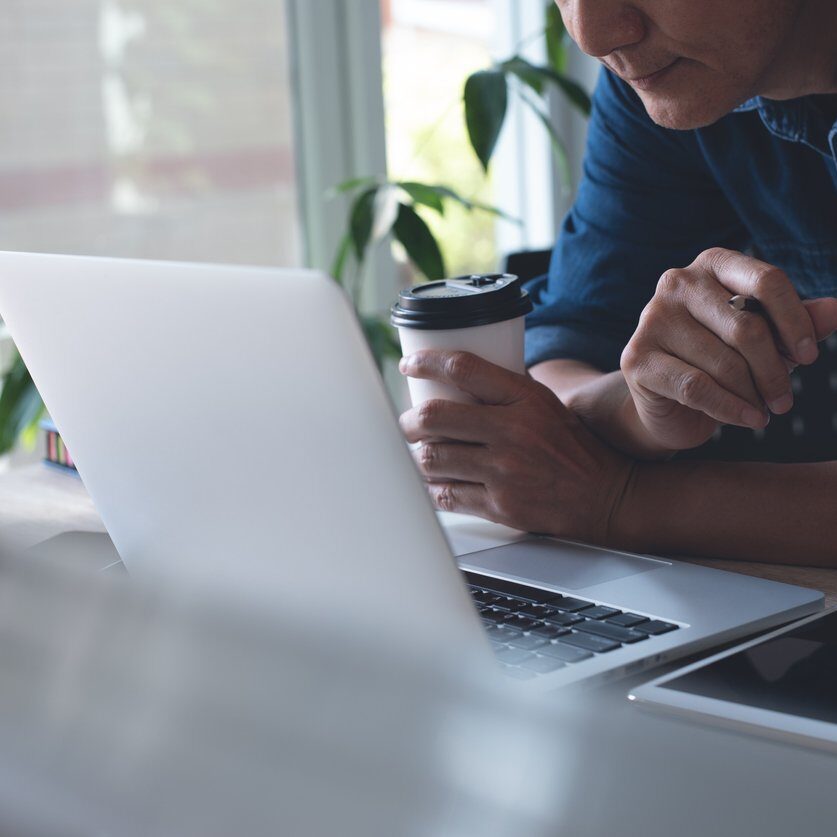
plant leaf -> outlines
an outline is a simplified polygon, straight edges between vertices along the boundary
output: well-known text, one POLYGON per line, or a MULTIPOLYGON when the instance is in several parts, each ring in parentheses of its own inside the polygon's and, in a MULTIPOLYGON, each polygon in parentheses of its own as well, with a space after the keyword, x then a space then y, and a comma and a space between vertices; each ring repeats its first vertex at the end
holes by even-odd
POLYGON ((575 107, 586 117, 590 116, 592 109, 592 102, 590 96, 582 86, 562 73, 550 73, 550 77, 566 96, 575 107))
POLYGON ((416 182, 409 181, 396 184, 409 195, 415 203, 421 204, 429 207, 437 211, 440 215, 444 215, 444 206, 439 189, 433 186, 416 182))
POLYGON ((375 197, 379 187, 375 186, 364 191, 355 201, 352 207, 350 217, 350 230, 355 253, 358 263, 363 263, 365 252, 370 240, 373 226, 375 197))
POLYGON ((429 280, 440 279, 444 277, 445 273, 444 261, 438 243, 427 225, 414 209, 406 204, 401 203, 393 231, 396 238, 404 247, 408 255, 415 265, 429 280))
POLYGON ((486 173, 505 118, 508 98, 506 76, 502 70, 483 70, 473 74, 467 79, 464 90, 465 118, 470 142, 486 173))
POLYGON ((399 359, 401 355, 401 350, 394 330, 388 320, 376 315, 364 315, 360 319, 367 341, 380 371, 384 362, 387 358, 399 359))
POLYGON ((20 434, 43 413, 44 407, 40 396, 22 359, 18 355, 4 381, 0 401, 0 454, 9 451, 15 444, 20 434))
POLYGON ((567 34, 560 11, 554 2, 549 2, 546 7, 545 14, 545 30, 547 54, 550 65, 557 73, 565 74, 568 68, 567 34))
POLYGON ((544 80, 542 75, 526 60, 518 56, 513 57, 500 65, 505 72, 513 74, 530 87, 539 95, 543 95, 544 85, 544 80))
POLYGON ((592 109, 592 103, 589 95, 582 86, 564 74, 556 71, 548 67, 534 67, 535 70, 557 86, 577 109, 586 117, 589 117, 592 109))
POLYGON ((343 285, 343 274, 345 267, 353 242, 351 234, 347 233, 342 237, 331 268, 331 275, 339 284, 343 285))
POLYGON ((449 187, 439 185, 431 187, 438 192, 440 196, 449 198, 457 202, 469 211, 478 210, 487 212, 519 225, 523 223, 521 219, 515 217, 508 214, 496 207, 479 202, 470 200, 462 196, 449 187))
POLYGON ((380 241, 390 232, 397 216, 399 201, 399 188, 394 184, 388 183, 379 187, 373 206, 373 224, 371 238, 373 243, 380 241))
POLYGON ((563 141, 556 131, 548 116, 528 98, 522 97, 526 103, 543 124, 550 138, 564 194, 569 192, 572 182, 572 174, 570 169, 568 153, 563 141))
POLYGON ((585 116, 589 116, 592 106, 590 97, 582 86, 564 74, 546 66, 535 65, 518 56, 515 60, 516 64, 515 74, 522 78, 521 73, 528 75, 535 75, 557 86, 577 109, 581 111, 585 116))
POLYGON ((377 178, 370 176, 364 176, 350 179, 340 183, 328 190, 327 195, 329 199, 354 190, 360 186, 367 185, 377 182, 377 178))

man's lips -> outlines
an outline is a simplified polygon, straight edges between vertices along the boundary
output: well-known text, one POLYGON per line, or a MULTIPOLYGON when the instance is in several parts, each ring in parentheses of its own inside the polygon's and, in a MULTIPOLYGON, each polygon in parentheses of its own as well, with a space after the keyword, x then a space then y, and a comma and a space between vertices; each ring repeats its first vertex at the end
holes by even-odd
POLYGON ((649 74, 633 76, 628 76, 618 73, 622 79, 637 89, 642 90, 647 90, 652 88, 660 82, 668 73, 673 68, 679 63, 680 59, 676 59, 669 64, 649 74))

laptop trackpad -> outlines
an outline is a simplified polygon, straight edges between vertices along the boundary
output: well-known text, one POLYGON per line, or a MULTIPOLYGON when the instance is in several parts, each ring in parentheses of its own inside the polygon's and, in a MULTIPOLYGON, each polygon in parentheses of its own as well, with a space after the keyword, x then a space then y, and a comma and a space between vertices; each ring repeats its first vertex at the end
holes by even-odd
POLYGON ((562 589, 576 590, 669 566, 668 562, 594 547, 551 539, 539 538, 505 545, 461 556, 458 563, 464 569, 501 575, 522 583, 540 583, 562 589))

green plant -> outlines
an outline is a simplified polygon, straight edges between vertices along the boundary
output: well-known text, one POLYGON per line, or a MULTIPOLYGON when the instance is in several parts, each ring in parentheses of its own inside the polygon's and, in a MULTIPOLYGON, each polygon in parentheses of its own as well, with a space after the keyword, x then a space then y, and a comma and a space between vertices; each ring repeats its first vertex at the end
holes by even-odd
POLYGON ((12 449, 20 436, 28 429, 35 425, 44 413, 44 408, 41 398, 21 357, 17 354, 3 381, 2 393, 0 391, 0 455, 12 449))
MULTIPOLYGON (((347 231, 342 239, 331 270, 332 276, 346 288, 358 310, 369 248, 390 236, 401 244, 410 259, 429 281, 445 277, 445 261, 437 240, 417 210, 422 205, 444 216, 446 203, 454 202, 470 210, 478 209, 514 220, 494 207, 470 201, 446 186, 365 177, 348 181, 337 187, 336 192, 358 192, 351 206, 347 231), (349 271, 349 261, 353 261, 353 271, 349 271)), ((400 350, 393 332, 385 318, 377 314, 361 314, 361 321, 379 367, 386 357, 398 357, 400 350)))
MULTIPOLYGON (((347 289, 359 311, 367 261, 371 248, 387 241, 397 241, 419 273, 429 280, 445 277, 445 260, 440 246, 421 213, 429 210, 444 215, 446 203, 452 201, 471 211, 484 211, 508 218, 499 208, 471 201, 444 185, 366 177, 358 177, 340 184, 333 194, 354 194, 348 213, 347 231, 342 238, 332 266, 332 275, 347 289)), ((536 115, 549 135, 562 182, 567 188, 571 179, 566 149, 548 116, 546 98, 551 90, 559 91, 582 115, 588 116, 591 109, 590 97, 580 85, 567 75, 568 37, 556 5, 551 2, 546 6, 544 31, 537 35, 544 37, 548 62, 538 66, 518 54, 472 74, 466 80, 463 92, 464 117, 471 147, 487 174, 507 114, 510 89, 536 115)), ((385 314, 361 314, 361 320, 379 366, 389 357, 399 357, 399 347, 385 314)))

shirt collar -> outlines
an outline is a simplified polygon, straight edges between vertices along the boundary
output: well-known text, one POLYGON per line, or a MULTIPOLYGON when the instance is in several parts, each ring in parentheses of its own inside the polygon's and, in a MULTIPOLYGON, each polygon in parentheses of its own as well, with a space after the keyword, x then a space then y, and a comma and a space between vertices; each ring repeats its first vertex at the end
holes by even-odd
POLYGON ((760 104, 760 97, 755 97, 746 101, 734 109, 734 112, 746 112, 754 110, 759 108, 760 104))
POLYGON ((829 127, 810 103, 807 96, 783 101, 773 100, 758 96, 746 101, 734 109, 734 112, 748 112, 756 110, 766 128, 774 135, 786 140, 803 143, 828 156, 829 152, 833 160, 837 163, 837 120, 829 127))

